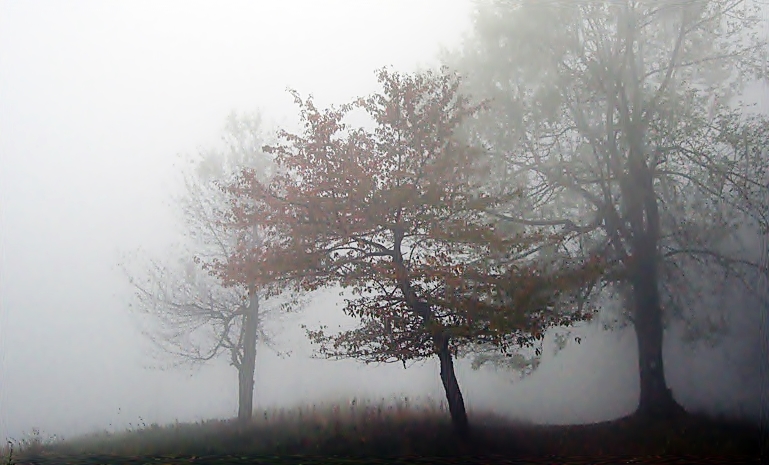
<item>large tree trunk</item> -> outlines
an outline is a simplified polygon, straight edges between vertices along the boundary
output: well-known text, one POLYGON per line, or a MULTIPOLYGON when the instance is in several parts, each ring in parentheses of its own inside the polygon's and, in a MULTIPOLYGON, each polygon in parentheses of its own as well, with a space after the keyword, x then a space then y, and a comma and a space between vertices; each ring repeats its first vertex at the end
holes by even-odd
POLYGON ((637 413, 641 415, 656 418, 663 418, 679 413, 682 409, 675 400, 666 382, 663 355, 663 332, 664 332, 657 279, 657 266, 656 251, 643 246, 635 254, 635 275, 633 279, 633 307, 634 327, 637 339, 640 388, 639 403, 637 413))
MULTIPOLYGON (((663 355, 663 319, 658 282, 658 271, 660 259, 659 246, 661 232, 659 208, 654 183, 654 162, 645 143, 647 123, 643 119, 641 100, 642 88, 634 67, 629 66, 630 92, 619 99, 622 109, 619 120, 623 122, 629 148, 625 171, 620 178, 620 187, 631 232, 630 238, 632 257, 628 263, 633 293, 633 319, 637 339, 640 392, 637 414, 654 418, 662 418, 674 415, 683 410, 673 397, 665 378, 663 355)), ((631 27, 626 30, 626 47, 635 42, 635 30, 631 27)), ((632 64, 636 58, 633 47, 628 49, 628 63, 632 64)), ((633 18, 631 26, 636 26, 633 18)))
POLYGON ((249 304, 246 312, 244 316, 243 327, 243 356, 238 368, 239 393, 238 402, 238 421, 247 421, 252 418, 255 365, 256 357, 257 335, 259 320, 259 299, 255 289, 249 289, 249 304))
POLYGON ((455 431, 459 437, 465 440, 469 438, 469 423, 462 394, 456 377, 451 353, 449 349, 449 338, 441 333, 433 337, 435 343, 440 364, 440 374, 446 396, 452 423, 455 431))
MULTIPOLYGON (((639 137, 631 137, 630 171, 624 191, 627 199, 628 214, 632 231, 632 258, 629 264, 630 275, 633 291, 633 316, 638 348, 638 359, 640 390, 639 403, 637 411, 639 415, 655 418, 666 418, 684 411, 676 401, 666 383, 663 356, 663 318, 658 284, 660 221, 659 213, 651 168, 646 163, 639 137)), ((639 136, 640 131, 630 131, 631 135, 639 136)))

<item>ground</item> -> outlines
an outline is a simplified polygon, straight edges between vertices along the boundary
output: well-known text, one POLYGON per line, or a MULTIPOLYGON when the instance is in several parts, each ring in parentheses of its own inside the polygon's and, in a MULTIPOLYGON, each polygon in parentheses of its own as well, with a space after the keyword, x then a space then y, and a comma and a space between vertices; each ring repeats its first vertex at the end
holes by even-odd
POLYGON ((29 441, 18 445, 10 458, 8 448, 1 454, 0 465, 82 463, 147 464, 304 463, 592 463, 758 463, 767 455, 767 431, 746 421, 714 418, 699 414, 683 414, 667 421, 655 421, 632 416, 611 421, 586 425, 538 425, 506 419, 489 413, 470 411, 473 433, 471 444, 463 443, 453 435, 446 410, 435 406, 426 407, 364 403, 354 405, 323 405, 258 412, 249 424, 240 424, 233 420, 213 420, 195 424, 151 425, 118 434, 100 434, 63 441, 29 441))

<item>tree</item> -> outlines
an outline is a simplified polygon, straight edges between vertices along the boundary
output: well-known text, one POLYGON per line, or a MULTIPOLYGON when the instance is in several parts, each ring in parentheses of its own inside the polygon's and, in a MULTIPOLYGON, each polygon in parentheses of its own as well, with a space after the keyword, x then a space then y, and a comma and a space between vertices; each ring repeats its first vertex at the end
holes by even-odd
POLYGON ((304 128, 301 135, 280 131, 278 144, 265 147, 282 171, 268 182, 260 181, 249 168, 227 190, 243 202, 233 204, 232 226, 238 228, 258 221, 279 245, 266 250, 240 249, 218 273, 235 283, 293 283, 308 291, 330 286, 346 287, 353 296, 345 300, 344 313, 362 320, 360 328, 328 335, 325 326, 307 333, 328 358, 354 358, 369 363, 405 362, 436 356, 455 432, 467 439, 469 426, 463 398, 452 364, 459 347, 485 339, 503 347, 535 341, 551 324, 564 324, 583 315, 559 313, 553 303, 559 292, 566 294, 573 282, 588 274, 595 263, 582 264, 560 274, 541 275, 536 267, 518 264, 510 257, 550 238, 540 235, 504 237, 496 231, 497 220, 484 212, 513 198, 491 197, 476 180, 483 177, 484 154, 453 138, 455 127, 482 109, 457 92, 459 81, 451 72, 405 75, 383 69, 376 74, 385 91, 337 108, 317 110, 311 97, 304 101, 292 90, 304 128), (351 128, 343 118, 360 109, 372 119, 373 129, 351 128))
POLYGON ((186 244, 177 250, 176 257, 165 262, 148 259, 144 273, 128 273, 135 295, 136 309, 161 325, 143 333, 158 347, 178 360, 174 365, 203 363, 226 354, 238 372, 238 420, 250 420, 252 413, 257 342, 275 349, 263 323, 278 311, 292 308, 299 301, 285 293, 283 300, 274 299, 265 303, 257 286, 227 286, 207 271, 210 264, 224 260, 245 240, 255 246, 264 246, 260 229, 255 224, 247 231, 237 232, 222 226, 228 207, 229 197, 218 184, 228 182, 239 169, 249 166, 264 179, 271 176, 273 168, 269 156, 260 150, 267 139, 258 114, 240 116, 234 113, 228 117, 223 138, 225 150, 208 150, 186 160, 191 168, 183 171, 185 192, 177 201, 185 229, 186 244), (143 278, 134 277, 146 273, 143 278))
POLYGON ((769 125, 764 117, 749 117, 728 105, 749 78, 762 77, 765 51, 756 36, 757 10, 747 2, 736 0, 649 1, 645 0, 551 2, 523 1, 485 1, 477 11, 475 33, 460 52, 446 59, 467 74, 467 85, 476 95, 494 100, 487 118, 470 121, 469 136, 497 154, 499 182, 526 183, 528 208, 519 208, 506 219, 521 226, 570 232, 555 250, 567 258, 601 250, 610 261, 604 283, 624 302, 637 336, 640 386, 638 413, 660 417, 680 410, 665 381, 662 347, 665 317, 681 316, 702 306, 704 298, 693 285, 696 276, 715 272, 747 284, 750 276, 767 275, 767 267, 744 250, 726 247, 737 243, 734 233, 743 228, 766 235, 769 216, 764 201, 767 191, 767 156, 764 148, 769 140, 769 125))

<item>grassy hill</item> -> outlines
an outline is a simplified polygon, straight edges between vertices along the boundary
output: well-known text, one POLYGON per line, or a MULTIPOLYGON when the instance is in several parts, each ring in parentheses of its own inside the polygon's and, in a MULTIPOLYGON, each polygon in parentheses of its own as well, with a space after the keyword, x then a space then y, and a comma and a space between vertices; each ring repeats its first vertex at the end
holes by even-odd
POLYGON ((690 414, 663 422, 631 417, 587 425, 538 425, 508 419, 490 412, 470 412, 474 438, 469 445, 454 438, 446 411, 439 405, 413 406, 403 402, 388 405, 382 401, 316 405, 257 412, 249 424, 240 424, 232 420, 213 420, 190 424, 146 425, 118 434, 100 433, 67 440, 42 440, 40 436, 7 446, 1 455, 0 465, 91 463, 137 464, 314 463, 690 463, 760 463, 762 443, 766 454, 766 431, 746 421, 711 418, 707 416, 690 414))

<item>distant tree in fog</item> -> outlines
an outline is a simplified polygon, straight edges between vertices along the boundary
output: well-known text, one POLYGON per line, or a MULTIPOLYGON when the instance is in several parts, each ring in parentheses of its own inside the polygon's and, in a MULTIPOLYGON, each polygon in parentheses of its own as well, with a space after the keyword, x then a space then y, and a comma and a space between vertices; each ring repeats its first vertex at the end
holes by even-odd
POLYGON ((357 329, 329 335, 325 326, 307 333, 326 358, 353 358, 367 362, 398 362, 437 357, 453 425, 461 436, 470 431, 464 402, 452 363, 460 347, 480 339, 504 348, 526 344, 540 338, 548 326, 568 323, 586 316, 578 312, 560 313, 553 302, 595 274, 597 263, 589 261, 546 275, 534 265, 518 266, 515 255, 554 239, 540 234, 505 237, 496 228, 499 221, 484 212, 519 195, 515 192, 493 197, 476 181, 487 167, 485 154, 455 139, 455 127, 481 110, 456 91, 460 81, 449 72, 406 75, 382 69, 377 74, 384 91, 342 106, 321 110, 292 91, 299 109, 303 133, 279 132, 279 143, 266 147, 281 172, 266 182, 252 169, 245 169, 228 190, 238 200, 232 207, 232 226, 240 228, 259 220, 280 246, 260 249, 241 249, 219 268, 220 276, 236 284, 292 282, 308 291, 336 285, 350 290, 354 296, 345 300, 344 313, 363 322, 357 329), (358 111, 370 116, 374 129, 352 128, 344 118, 358 111))
POLYGON ((184 194, 176 200, 182 219, 186 240, 182 247, 160 260, 148 259, 140 264, 144 269, 129 272, 129 279, 135 291, 134 309, 151 318, 145 334, 157 347, 177 360, 175 365, 203 363, 220 356, 227 356, 238 372, 238 418, 245 421, 252 416, 256 352, 259 341, 274 349, 264 325, 267 319, 276 316, 276 312, 292 308, 299 303, 286 292, 281 299, 275 298, 265 301, 262 297, 262 290, 255 285, 227 286, 205 269, 209 264, 225 262, 245 241, 254 247, 266 247, 259 225, 254 223, 246 230, 236 231, 223 225, 227 218, 230 196, 219 185, 232 181, 239 170, 248 167, 262 179, 268 179, 273 173, 272 158, 261 150, 267 139, 259 115, 233 115, 228 116, 223 137, 224 148, 202 151, 197 156, 185 158, 182 168, 184 194))
POLYGON ((547 252, 553 263, 587 254, 603 253, 609 263, 600 296, 619 299, 637 335, 640 386, 639 413, 660 416, 681 410, 666 384, 662 352, 664 322, 673 317, 685 319, 693 337, 703 337, 719 329, 723 313, 703 311, 708 301, 717 303, 721 293, 736 285, 766 301, 756 283, 769 273, 756 252, 740 242, 740 234, 767 235, 769 210, 766 205, 769 177, 769 121, 728 105, 751 79, 766 79, 766 44, 759 39, 758 3, 738 0, 659 0, 579 1, 491 0, 478 2, 474 32, 461 50, 446 55, 446 62, 466 75, 465 88, 475 96, 491 100, 490 111, 464 125, 466 137, 494 153, 495 170, 489 186, 526 185, 524 199, 516 202, 514 211, 498 210, 514 232, 562 232, 565 239, 547 252))

